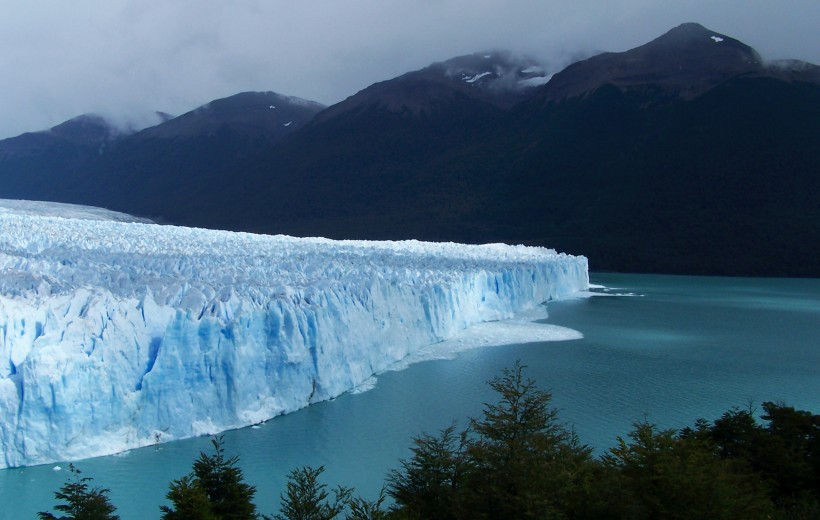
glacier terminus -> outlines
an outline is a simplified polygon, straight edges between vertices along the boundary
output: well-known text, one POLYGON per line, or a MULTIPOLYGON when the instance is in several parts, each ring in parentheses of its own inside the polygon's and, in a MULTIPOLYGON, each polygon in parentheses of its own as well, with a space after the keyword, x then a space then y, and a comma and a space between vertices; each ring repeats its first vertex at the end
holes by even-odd
POLYGON ((504 319, 589 288, 587 259, 536 247, 439 243, 351 241, 246 234, 121 221, 99 214, 69 213, 70 219, 48 211, 22 211, 14 206, 0 209, 0 468, 78 459, 255 424, 346 392, 423 347, 437 344, 478 323, 504 319))

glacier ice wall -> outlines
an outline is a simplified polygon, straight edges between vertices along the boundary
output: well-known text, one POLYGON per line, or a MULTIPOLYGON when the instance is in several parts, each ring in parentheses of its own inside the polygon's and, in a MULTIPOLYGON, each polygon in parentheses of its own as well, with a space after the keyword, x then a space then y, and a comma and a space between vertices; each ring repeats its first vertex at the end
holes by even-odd
POLYGON ((542 248, 499 245, 474 246, 415 242, 336 241, 233 233, 146 224, 81 220, 5 213, 0 220, 0 468, 109 454, 135 447, 250 425, 343 393, 417 349, 446 339, 474 323, 499 319, 588 287, 587 260, 542 248))

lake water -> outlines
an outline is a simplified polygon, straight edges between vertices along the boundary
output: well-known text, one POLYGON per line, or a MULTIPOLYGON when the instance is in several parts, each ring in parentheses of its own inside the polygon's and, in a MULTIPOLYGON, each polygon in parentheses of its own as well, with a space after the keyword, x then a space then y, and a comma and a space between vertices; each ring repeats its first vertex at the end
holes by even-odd
MULTIPOLYGON (((592 274, 592 282, 607 287, 591 298, 549 303, 549 323, 582 332, 584 339, 480 348, 459 353, 454 359, 420 362, 404 370, 382 373, 371 391, 338 397, 256 427, 225 433, 226 453, 238 455, 247 481, 256 486, 259 511, 268 515, 278 511, 278 498, 289 470, 302 465, 325 465, 324 483, 353 486, 365 497, 374 499, 387 472, 408 455, 412 437, 424 431, 434 433, 457 420, 463 427, 466 417, 480 415, 483 403, 496 400, 485 382, 520 359, 528 368, 526 373, 551 393, 562 420, 574 427, 583 442, 595 447, 599 453, 614 443, 616 435, 625 435, 635 421, 646 419, 662 427, 684 427, 700 417, 714 419, 732 406, 759 408, 762 401, 781 401, 798 408, 820 412, 820 280, 746 279, 606 274, 592 274)), ((132 451, 124 455, 79 461, 76 466, 97 485, 110 488, 110 497, 123 520, 156 519, 169 482, 188 473, 200 450, 210 452, 210 439, 198 438, 132 451)), ((0 470, 0 518, 35 518, 38 510, 53 510, 53 494, 65 481, 67 473, 48 466, 0 470)))

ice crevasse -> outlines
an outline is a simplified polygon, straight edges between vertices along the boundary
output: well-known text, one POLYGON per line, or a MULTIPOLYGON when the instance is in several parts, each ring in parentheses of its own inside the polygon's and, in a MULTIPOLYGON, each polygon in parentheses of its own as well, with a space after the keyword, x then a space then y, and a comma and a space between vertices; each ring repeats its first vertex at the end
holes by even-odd
POLYGON ((500 319, 588 288, 587 259, 547 249, 496 244, 478 246, 440 243, 343 241, 258 235, 145 224, 6 213, 0 219, 0 468, 117 453, 130 448, 251 425, 341 394, 423 346, 440 342, 475 323, 500 319))

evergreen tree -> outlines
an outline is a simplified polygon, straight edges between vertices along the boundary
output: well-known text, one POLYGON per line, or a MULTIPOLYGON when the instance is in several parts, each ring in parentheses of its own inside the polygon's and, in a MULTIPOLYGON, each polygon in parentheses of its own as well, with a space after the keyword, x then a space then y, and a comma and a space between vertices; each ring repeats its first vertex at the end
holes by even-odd
POLYGON ((286 492, 280 496, 282 502, 279 513, 272 517, 263 516, 267 520, 332 520, 342 513, 352 496, 352 489, 339 486, 334 491, 335 496, 333 502, 329 502, 325 484, 320 483, 318 479, 324 470, 324 466, 315 469, 307 466, 292 471, 289 475, 286 492))
POLYGON ((193 473, 170 484, 167 498, 173 503, 172 507, 162 506, 163 520, 173 520, 185 518, 208 520, 212 518, 218 520, 257 520, 256 507, 253 501, 255 487, 245 483, 241 469, 237 467, 238 457, 225 458, 222 437, 213 438, 214 454, 208 455, 202 452, 193 465, 193 473))
POLYGON ((67 516, 56 517, 52 513, 44 512, 37 513, 41 520, 119 520, 119 516, 115 515, 116 508, 110 503, 107 495, 109 490, 104 488, 90 487, 91 477, 81 477, 81 472, 73 464, 69 464, 69 470, 71 474, 68 481, 54 494, 57 499, 66 503, 54 506, 56 510, 67 514, 67 516))
POLYGON ((454 424, 440 432, 438 437, 423 434, 413 440, 412 458, 400 461, 401 470, 392 470, 388 477, 388 493, 410 518, 436 520, 446 520, 459 518, 459 507, 465 475, 468 470, 467 452, 468 431, 456 434, 454 424))
POLYGON ((386 491, 383 487, 375 501, 368 501, 360 497, 353 497, 347 502, 351 512, 346 516, 346 520, 386 520, 389 515, 387 511, 383 509, 383 504, 386 498, 386 491))
POLYGON ((396 502, 395 510, 411 519, 449 519, 472 518, 505 519, 549 518, 571 515, 576 509, 594 469, 590 448, 580 445, 576 436, 557 421, 557 412, 550 407, 551 395, 538 389, 532 380, 524 377, 524 366, 518 361, 512 369, 506 369, 489 383, 499 396, 498 404, 485 404, 484 415, 479 419, 471 419, 470 428, 457 435, 454 426, 444 429, 438 437, 423 435, 414 439, 413 458, 401 462, 401 469, 392 471, 388 479, 388 493, 396 502))
POLYGON ((773 508, 762 484, 756 475, 719 458, 715 446, 692 436, 678 436, 674 430, 658 431, 654 425, 644 422, 636 425, 629 435, 631 442, 619 437, 618 442, 603 458, 604 464, 618 475, 609 483, 615 486, 615 492, 610 495, 610 510, 615 516, 623 518, 652 518, 687 519, 691 518, 738 519, 772 518, 773 508))
POLYGON ((718 455, 738 468, 758 473, 767 486, 770 497, 780 509, 795 518, 811 518, 820 517, 820 415, 816 415, 781 404, 764 402, 761 418, 769 424, 761 425, 755 418, 751 409, 747 411, 734 409, 725 413, 711 425, 702 422, 694 431, 687 428, 686 434, 714 444, 718 455))
POLYGON ((219 520, 213 512, 211 503, 205 491, 192 476, 188 475, 171 483, 166 497, 172 503, 174 507, 161 506, 160 509, 163 513, 161 519, 166 520, 219 520))
POLYGON ((573 508, 580 482, 587 477, 591 468, 591 450, 586 446, 581 445, 574 433, 558 422, 556 410, 550 406, 552 394, 537 388, 534 380, 524 377, 524 366, 517 361, 512 369, 504 369, 501 376, 488 382, 500 397, 498 404, 485 403, 483 417, 469 421, 476 436, 470 443, 468 450, 472 467, 470 484, 472 511, 484 518, 539 518, 561 517, 573 508))
POLYGON ((761 418, 767 421, 765 444, 757 448, 758 458, 756 466, 774 485, 775 498, 779 502, 785 504, 795 501, 811 500, 820 509, 820 415, 815 415, 807 411, 799 411, 782 403, 764 402, 763 406, 764 412, 761 418))

